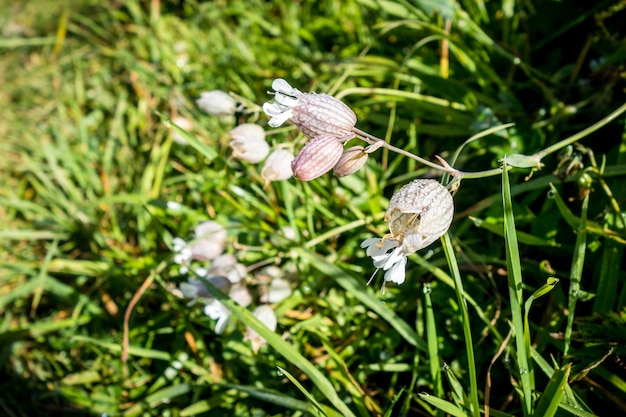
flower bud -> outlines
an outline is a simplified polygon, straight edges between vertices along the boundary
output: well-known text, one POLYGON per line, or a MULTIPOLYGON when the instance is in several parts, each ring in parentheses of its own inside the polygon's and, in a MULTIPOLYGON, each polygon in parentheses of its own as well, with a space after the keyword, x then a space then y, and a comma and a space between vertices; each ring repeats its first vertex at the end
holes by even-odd
POLYGON ((232 139, 229 145, 233 150, 233 156, 238 159, 251 163, 257 163, 266 158, 269 153, 270 148, 265 139, 265 131, 261 126, 250 123, 246 123, 236 127, 230 131, 228 135, 232 139))
POLYGON ((291 120, 299 129, 303 134, 310 138, 325 134, 332 134, 345 140, 355 137, 351 130, 355 126, 357 119, 355 113, 345 104, 339 100, 327 94, 310 94, 303 94, 299 99, 299 105, 293 108, 293 112, 294 116, 291 120))
POLYGON ((418 179, 404 186, 393 195, 390 201, 388 209, 385 215, 385 221, 389 222, 391 237, 402 242, 403 251, 408 254, 424 248, 432 243, 447 231, 452 221, 454 209, 452 196, 445 186, 441 185, 437 180, 418 179))
POLYGON ((366 153, 363 146, 354 146, 343 152, 343 153, 333 170, 335 176, 340 177, 346 176, 352 174, 360 169, 366 162, 368 158, 368 153, 366 153))
POLYGON ((202 92, 200 98, 196 102, 200 108, 200 109, 209 114, 218 116, 225 115, 234 114, 236 109, 236 102, 230 95, 223 91, 219 90, 211 90, 213 91, 202 92))
POLYGON ((294 159, 294 155, 291 151, 284 149, 280 149, 271 153, 266 160, 261 172, 261 176, 266 182, 286 180, 292 177, 293 173, 291 167, 291 163, 294 159))
POLYGON ((306 144, 291 164, 292 172, 296 178, 303 181, 309 181, 319 177, 333 168, 339 160, 343 152, 343 146, 340 140, 335 136, 329 134, 325 134, 316 137, 306 144))

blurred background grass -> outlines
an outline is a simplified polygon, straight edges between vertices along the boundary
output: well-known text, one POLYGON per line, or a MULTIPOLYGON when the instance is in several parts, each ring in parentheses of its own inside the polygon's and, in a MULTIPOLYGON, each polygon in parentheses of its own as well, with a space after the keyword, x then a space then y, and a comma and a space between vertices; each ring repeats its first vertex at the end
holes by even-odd
MULTIPOLYGON (((379 151, 358 174, 339 180, 328 175, 305 185, 293 180, 264 187, 257 167, 231 159, 225 134, 239 122, 267 123, 259 109, 274 78, 282 77, 303 91, 331 91, 356 110, 359 127, 423 157, 450 156, 469 136, 501 123, 514 122, 516 127, 468 145, 456 165, 466 171, 496 168, 502 156, 518 153, 533 154, 599 121, 625 102, 624 2, 546 1, 460 2, 358 0, 350 1, 6 1, 0 2, 0 72, 3 82, 0 91, 0 310, 1 412, 11 416, 51 415, 298 415, 309 411, 305 396, 276 367, 286 369, 321 401, 309 378, 270 346, 255 354, 243 337, 244 325, 234 319, 225 334, 215 335, 213 320, 169 291, 185 278, 172 263, 172 237, 189 237, 197 223, 212 218, 228 229, 231 253, 246 266, 273 264, 294 273, 292 295, 274 307, 279 320, 278 333, 325 374, 342 401, 358 415, 442 415, 415 393, 436 391, 437 380, 430 370, 443 367, 467 387, 468 375, 459 309, 439 244, 411 258, 406 283, 380 294, 378 284, 365 287, 373 268, 358 243, 386 231, 382 217, 392 190, 416 177, 434 174, 409 160, 379 151), (193 102, 203 90, 231 91, 249 102, 249 112, 219 119, 202 113, 193 102), (179 116, 193 121, 189 130, 215 153, 208 156, 174 141, 165 119, 179 116), (126 365, 121 361, 123 317, 131 299, 149 276, 153 281, 135 307, 130 322, 130 356, 126 365), (425 354, 426 329, 436 328, 440 363, 433 364, 425 354), (434 322, 426 321, 425 302, 435 307, 434 322), (285 232, 287 225, 297 231, 295 237, 285 232)), ((546 156, 543 168, 526 181, 528 170, 513 171, 511 178, 526 295, 556 275, 562 282, 532 306, 533 347, 544 361, 575 364, 571 385, 591 413, 626 411, 623 335, 626 298, 624 275, 624 115, 614 121, 584 137, 581 147, 546 156), (581 266, 572 348, 563 358, 563 333, 572 314, 568 300, 583 196, 589 195, 586 255, 581 266)), ((513 382, 518 377, 509 348, 488 368, 509 329, 500 177, 464 181, 455 199, 457 216, 451 232, 470 304, 481 401, 490 389, 491 407, 521 416, 513 382)), ((282 129, 268 137, 273 145, 302 142, 294 132, 282 129)), ((445 398, 453 398, 454 386, 446 379, 445 398)), ((548 379, 539 377, 538 392, 548 379)), ((260 287, 251 273, 251 288, 260 287)))

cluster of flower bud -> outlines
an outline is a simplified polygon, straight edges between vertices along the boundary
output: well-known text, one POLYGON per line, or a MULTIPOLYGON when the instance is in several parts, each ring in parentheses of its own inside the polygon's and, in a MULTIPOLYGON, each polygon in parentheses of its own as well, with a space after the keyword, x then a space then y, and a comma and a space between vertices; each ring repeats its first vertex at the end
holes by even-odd
POLYGON ((355 136, 353 129, 357 121, 355 113, 343 102, 327 94, 304 93, 292 87, 283 79, 276 79, 272 84, 276 100, 272 103, 265 103, 263 109, 270 118, 269 125, 275 128, 290 120, 310 140, 302 149, 290 165, 296 178, 303 181, 309 181, 319 177, 332 169, 337 177, 341 177, 354 173, 364 165, 368 157, 366 150, 360 146, 352 147, 344 151, 344 144, 355 136))
MULTIPOLYGON (((266 140, 265 130, 259 125, 252 123, 244 123, 235 127, 228 132, 229 146, 232 150, 232 156, 237 159, 248 163, 255 164, 265 161, 261 171, 261 176, 266 184, 270 182, 286 180, 292 177, 291 164, 294 158, 293 153, 286 149, 278 149, 272 152, 270 146, 266 140)), ((242 109, 231 95, 220 90, 201 92, 200 98, 195 101, 202 111, 214 116, 223 116, 232 115, 237 111, 242 109)), ((175 140, 186 143, 185 139, 174 136, 175 140)), ((188 127, 180 125, 185 129, 188 127)))

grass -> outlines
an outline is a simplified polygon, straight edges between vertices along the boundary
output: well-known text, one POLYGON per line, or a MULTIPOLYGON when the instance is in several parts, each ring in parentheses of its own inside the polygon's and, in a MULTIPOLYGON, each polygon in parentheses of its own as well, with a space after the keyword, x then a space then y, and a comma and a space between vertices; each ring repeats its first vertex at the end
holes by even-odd
POLYGON ((582 416, 618 414, 626 412, 624 246, 626 242, 624 211, 626 156, 623 6, 617 1, 586 2, 328 1, 68 1, 1 2, 0 70, 2 74, 0 140, 0 413, 9 416, 106 415, 237 416, 327 415, 582 416), (248 122, 266 127, 270 144, 298 151, 305 139, 289 126, 271 130, 261 109, 273 79, 281 77, 302 91, 329 92, 347 103, 358 115, 358 128, 384 139, 395 146, 434 162, 437 154, 465 172, 494 171, 491 177, 463 179, 455 196, 455 221, 440 242, 409 257, 406 283, 380 291, 381 274, 366 286, 374 268, 359 243, 388 233, 384 215, 392 192, 415 178, 440 174, 386 148, 371 154, 365 168, 340 180, 328 174, 306 184, 293 179, 265 184, 259 166, 232 159, 227 134, 235 125, 248 122), (252 295, 252 304, 244 308, 206 280, 207 290, 232 312, 224 333, 215 333, 216 321, 172 291, 188 278, 173 261, 173 238, 192 239, 195 226, 210 219, 228 231, 227 252, 248 268, 244 282, 252 295), (277 265, 294 289, 287 298, 271 304, 279 322, 272 332, 252 313, 269 286, 264 267, 277 265), (245 106, 233 116, 205 115, 194 102, 201 92, 217 89, 231 92, 245 106), (249 326, 268 342, 257 351, 245 336, 249 326), (171 125, 182 117, 191 124, 183 129, 171 125))

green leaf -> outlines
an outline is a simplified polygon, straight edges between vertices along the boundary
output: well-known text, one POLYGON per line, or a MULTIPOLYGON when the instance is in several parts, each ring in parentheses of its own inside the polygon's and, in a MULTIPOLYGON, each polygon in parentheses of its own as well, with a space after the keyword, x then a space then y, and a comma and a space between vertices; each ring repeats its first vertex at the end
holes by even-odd
POLYGON ((512 200, 506 159, 502 173, 502 196, 504 215, 504 226, 507 272, 510 305, 513 325, 515 333, 516 351, 516 357, 521 381, 523 412, 524 416, 532 416, 532 393, 534 389, 534 379, 532 365, 530 359, 530 353, 526 350, 522 300, 522 289, 523 285, 520 256, 518 248, 517 233, 515 226, 512 200))
POLYGON ((500 161, 502 162, 506 160, 506 164, 513 167, 522 168, 534 168, 539 169, 543 166, 541 162, 536 155, 531 155, 513 154, 508 156, 504 159, 500 161))
POLYGON ((468 417, 468 414, 462 409, 457 406, 453 403, 431 395, 426 393, 419 393, 418 396, 423 400, 432 405, 438 409, 455 417, 468 417))
POLYGON ((542 394, 533 414, 537 416, 550 417, 554 416, 560 404, 571 368, 571 364, 569 364, 563 369, 557 369, 552 376, 546 388, 542 394))

